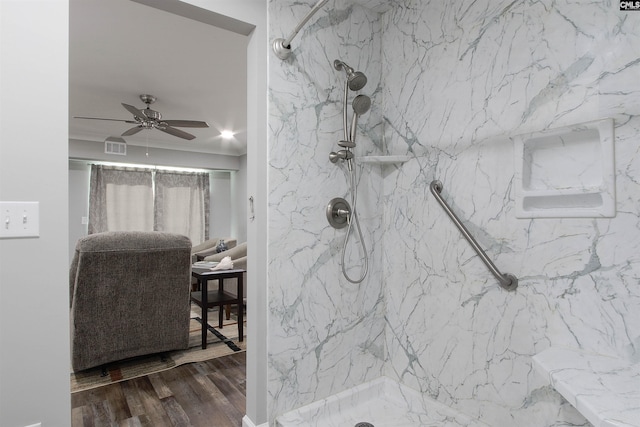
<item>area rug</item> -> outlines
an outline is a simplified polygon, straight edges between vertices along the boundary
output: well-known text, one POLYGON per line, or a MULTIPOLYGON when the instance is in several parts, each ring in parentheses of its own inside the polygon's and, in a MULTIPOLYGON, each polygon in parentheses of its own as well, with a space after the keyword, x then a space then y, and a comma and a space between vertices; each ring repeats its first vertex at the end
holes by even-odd
MULTIPOLYGON (((101 367, 91 369, 71 374, 71 392, 74 393, 143 376, 170 369, 188 363, 204 361, 246 350, 246 335, 244 341, 238 341, 237 317, 233 315, 230 320, 224 320, 222 329, 217 329, 218 319, 217 311, 208 313, 209 330, 206 349, 201 349, 201 320, 199 310, 191 312, 189 343, 189 348, 185 350, 179 350, 160 354, 139 357, 120 362, 115 362, 108 365, 108 372, 104 377, 101 367)), ((245 320, 244 330, 246 334, 246 321, 245 320)))

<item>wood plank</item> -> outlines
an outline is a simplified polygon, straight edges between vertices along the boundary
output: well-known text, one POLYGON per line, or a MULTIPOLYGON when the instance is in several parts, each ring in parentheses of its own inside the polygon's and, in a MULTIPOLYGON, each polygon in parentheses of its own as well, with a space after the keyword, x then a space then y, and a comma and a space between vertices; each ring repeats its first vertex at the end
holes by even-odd
POLYGON ((193 377, 198 384, 202 387, 202 393, 208 397, 212 405, 212 413, 217 414, 214 425, 222 425, 223 419, 224 418, 225 425, 236 426, 242 425, 242 419, 245 413, 244 408, 244 402, 241 410, 239 411, 237 407, 232 404, 229 400, 216 386, 209 377, 209 373, 196 371, 193 375, 193 377))
POLYGON ((117 421, 129 418, 132 416, 120 383, 116 383, 106 387, 104 387, 105 391, 104 396, 106 401, 108 402, 113 421, 117 421))
POLYGON ((215 385, 220 391, 227 401, 229 401, 237 411, 243 414, 245 413, 245 396, 233 385, 229 379, 220 372, 211 372, 208 376, 215 385))
POLYGON ((167 416, 163 405, 157 395, 155 390, 148 377, 142 377, 131 380, 136 395, 142 405, 144 413, 149 418, 153 425, 162 425, 166 422, 167 416))
POLYGON ((104 427, 111 426, 115 421, 109 405, 109 401, 103 400, 105 401, 91 403, 89 406, 93 417, 95 427, 104 427))
POLYGON ((140 394, 139 396, 138 390, 134 383, 130 381, 123 381, 120 385, 131 415, 132 417, 136 417, 144 415, 146 413, 146 409, 140 399, 140 394))
POLYGON ((172 396, 173 394, 172 390, 165 383, 163 379, 160 375, 160 373, 156 373, 148 376, 148 378, 152 385, 159 399, 163 399, 172 396))
POLYGON ((166 413, 170 421, 172 426, 189 427, 193 427, 189 417, 180 405, 173 396, 171 396, 161 400, 163 405, 166 413))
POLYGON ((118 427, 142 427, 143 425, 139 417, 138 416, 126 419, 119 422, 118 427))
POLYGON ((103 426, 138 427, 210 426, 223 427, 240 427, 245 412, 246 362, 246 353, 242 352, 216 359, 181 366, 160 373, 151 375, 72 394, 72 427, 99 427, 103 426))
MULTIPOLYGON (((193 377, 195 371, 191 365, 184 365, 183 369, 177 370, 166 371, 162 373, 164 379, 170 386, 174 394, 176 401, 189 416, 191 423, 198 426, 203 425, 220 425, 213 422, 210 414, 217 412, 212 406, 210 397, 206 393, 197 383, 193 377)), ((225 424, 229 420, 224 420, 225 424)))
POLYGON ((245 358, 246 354, 243 354, 241 359, 240 357, 235 358, 223 357, 221 358, 203 362, 211 365, 215 368, 210 368, 210 371, 214 372, 218 372, 229 380, 229 383, 239 390, 243 396, 246 396, 246 371, 245 358), (238 363, 240 358, 243 363, 242 364, 238 363))
POLYGON ((72 409, 72 426, 81 427, 94 427, 93 418, 90 409, 86 406, 80 406, 72 409))

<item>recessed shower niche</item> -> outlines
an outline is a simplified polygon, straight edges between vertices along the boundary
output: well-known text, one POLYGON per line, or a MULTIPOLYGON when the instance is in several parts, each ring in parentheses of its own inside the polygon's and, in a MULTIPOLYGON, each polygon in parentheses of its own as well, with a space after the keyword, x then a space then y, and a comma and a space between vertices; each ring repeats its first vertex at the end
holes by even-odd
POLYGON ((521 135, 514 137, 515 149, 515 182, 516 218, 553 217, 615 217, 614 127, 612 118, 521 135))

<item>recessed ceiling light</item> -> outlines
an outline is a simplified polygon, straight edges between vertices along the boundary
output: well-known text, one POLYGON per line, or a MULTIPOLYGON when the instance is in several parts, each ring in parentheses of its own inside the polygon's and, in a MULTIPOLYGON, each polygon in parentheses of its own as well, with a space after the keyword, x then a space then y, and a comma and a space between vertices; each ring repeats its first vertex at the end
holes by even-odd
POLYGON ((231 131, 227 130, 223 130, 221 133, 221 137, 225 139, 230 139, 233 137, 234 133, 231 131))

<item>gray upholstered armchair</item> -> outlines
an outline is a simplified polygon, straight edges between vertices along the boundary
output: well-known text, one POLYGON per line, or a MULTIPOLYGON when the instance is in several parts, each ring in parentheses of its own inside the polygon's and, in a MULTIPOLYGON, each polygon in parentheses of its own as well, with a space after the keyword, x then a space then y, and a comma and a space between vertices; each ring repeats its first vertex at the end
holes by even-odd
POLYGON ((79 240, 70 269, 70 312, 72 368, 77 371, 132 357, 188 347, 190 302, 191 242, 187 237, 175 234, 156 232, 108 232, 89 235, 79 240))

